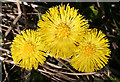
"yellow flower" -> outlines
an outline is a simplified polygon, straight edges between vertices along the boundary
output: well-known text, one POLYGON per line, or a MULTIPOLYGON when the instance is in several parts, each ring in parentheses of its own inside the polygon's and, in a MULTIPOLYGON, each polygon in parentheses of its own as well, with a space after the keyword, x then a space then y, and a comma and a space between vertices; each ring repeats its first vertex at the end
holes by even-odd
POLYGON ((79 40, 78 53, 77 55, 73 56, 70 62, 71 65, 77 70, 83 72, 92 72, 100 69, 104 67, 102 66, 106 66, 104 65, 107 64, 111 51, 110 50, 108 47, 109 47, 108 39, 106 38, 104 33, 102 33, 102 31, 97 32, 97 29, 93 29, 91 30, 90 30, 83 35, 79 40))
POLYGON ((21 31, 22 34, 21 35, 17 35, 14 39, 11 46, 11 52, 13 60, 15 63, 20 63, 19 66, 27 69, 32 69, 32 65, 36 70, 38 67, 39 61, 42 65, 46 59, 44 56, 48 56, 46 54, 41 51, 42 47, 40 41, 40 39, 36 33, 36 31, 32 30, 27 30, 25 31, 21 31))
POLYGON ((89 27, 87 23, 88 23, 81 14, 78 14, 78 10, 74 9, 74 7, 70 8, 69 4, 68 3, 65 9, 65 5, 61 5, 63 4, 59 5, 59 7, 55 6, 57 7, 49 8, 49 9, 46 13, 42 15, 42 20, 39 20, 37 25, 41 28, 38 29, 38 31, 41 35, 41 39, 43 44, 45 44, 45 48, 48 52, 49 54, 49 51, 51 56, 55 56, 57 58, 69 58, 73 55, 76 48, 77 41, 75 40, 80 36, 79 34, 83 33, 85 29, 89 27))

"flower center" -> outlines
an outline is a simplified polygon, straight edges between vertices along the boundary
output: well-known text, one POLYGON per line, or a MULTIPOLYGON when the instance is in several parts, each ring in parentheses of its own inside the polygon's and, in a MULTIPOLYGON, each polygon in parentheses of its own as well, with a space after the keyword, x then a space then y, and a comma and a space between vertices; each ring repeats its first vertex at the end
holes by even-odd
POLYGON ((60 25, 59 23, 57 27, 56 28, 56 36, 63 39, 64 38, 69 37, 70 33, 70 29, 66 24, 62 23, 60 25))
POLYGON ((26 43, 28 44, 24 44, 23 48, 23 52, 26 53, 32 53, 33 49, 34 51, 34 46, 30 43, 26 43))
POLYGON ((94 54, 95 50, 95 46, 91 44, 86 45, 88 46, 83 46, 83 52, 84 56, 90 56, 94 54))

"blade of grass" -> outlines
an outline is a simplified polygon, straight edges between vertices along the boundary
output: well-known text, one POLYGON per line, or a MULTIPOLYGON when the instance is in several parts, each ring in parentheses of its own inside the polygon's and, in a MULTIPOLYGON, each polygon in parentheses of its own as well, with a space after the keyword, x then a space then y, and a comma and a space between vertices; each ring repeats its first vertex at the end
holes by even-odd
MULTIPOLYGON (((6 47, 5 42, 2 36, 0 34, 0 37, 4 45, 4 47, 6 47)), ((7 51, 5 51, 6 55, 7 57, 7 51)))
POLYGON ((118 26, 116 22, 116 20, 114 16, 111 8, 110 7, 110 12, 112 16, 113 20, 114 25, 115 23, 116 29, 120 35, 120 31, 118 26))
POLYGON ((0 37, 5 47, 5 43, 3 38, 0 34, 0 37))

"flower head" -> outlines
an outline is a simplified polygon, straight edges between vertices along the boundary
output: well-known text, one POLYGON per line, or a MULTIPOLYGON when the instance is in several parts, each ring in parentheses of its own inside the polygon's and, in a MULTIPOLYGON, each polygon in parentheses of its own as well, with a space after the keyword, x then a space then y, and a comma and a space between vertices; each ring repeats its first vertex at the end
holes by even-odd
POLYGON ((86 28, 88 28, 88 26, 87 22, 81 14, 78 14, 78 10, 74 9, 74 7, 70 8, 69 4, 68 3, 65 9, 65 5, 62 5, 62 3, 59 7, 55 6, 57 7, 49 8, 49 9, 46 13, 42 15, 42 20, 39 20, 37 25, 41 28, 38 29, 38 31, 41 35, 41 40, 45 45, 45 49, 49 52, 51 56, 55 56, 57 58, 59 57, 64 59, 65 58, 69 58, 73 55, 76 48, 77 41, 75 40, 80 36, 79 34, 83 33, 86 28))
POLYGON ((109 55, 110 53, 110 49, 108 48, 109 46, 108 40, 105 36, 105 34, 101 32, 102 31, 97 32, 97 29, 94 29, 90 30, 83 35, 79 40, 78 53, 77 55, 73 56, 74 57, 70 60, 70 64, 77 70, 84 72, 92 72, 100 69, 104 67, 102 66, 106 66, 104 65, 107 64, 109 58, 107 58, 111 55, 109 55))
POLYGON ((27 69, 32 69, 32 65, 36 70, 40 61, 41 64, 43 64, 46 59, 45 56, 47 56, 46 54, 41 51, 42 47, 40 40, 40 39, 36 33, 36 31, 32 30, 28 30, 24 31, 21 31, 21 35, 17 35, 14 39, 11 46, 11 52, 13 60, 15 63, 20 63, 19 66, 27 69))

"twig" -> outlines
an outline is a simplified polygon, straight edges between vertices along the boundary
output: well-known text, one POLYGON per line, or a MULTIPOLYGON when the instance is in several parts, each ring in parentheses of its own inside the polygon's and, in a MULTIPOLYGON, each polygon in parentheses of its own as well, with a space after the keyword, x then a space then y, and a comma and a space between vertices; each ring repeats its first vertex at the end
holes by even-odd
POLYGON ((2 53, 2 56, 7 56, 7 57, 12 58, 12 56, 7 54, 7 55, 5 54, 7 53, 2 53))
POLYGON ((16 35, 18 34, 13 31, 15 30, 12 30, 12 32, 15 36, 16 35))
MULTIPOLYGON (((5 43, 5 45, 8 45, 12 43, 13 42, 9 42, 5 43)), ((4 43, 1 43, 1 45, 4 45, 4 43)))
POLYGON ((100 5, 98 0, 97 0, 97 4, 100 9, 100 5))
POLYGON ((2 61, 6 58, 4 58, 0 56, 0 61, 2 61))
POLYGON ((28 73, 28 74, 24 76, 25 79, 29 79, 28 78, 31 74, 31 72, 28 73))
MULTIPOLYGON (((71 72, 76 73, 72 70, 65 64, 59 59, 56 58, 56 60, 57 60, 61 63, 66 67, 67 67, 67 70, 68 68, 71 72)), ((80 77, 76 75, 77 79, 78 78, 80 77)))
POLYGON ((3 61, 3 67, 6 75, 4 81, 2 82, 6 82, 6 79, 9 80, 8 78, 8 74, 6 70, 5 63, 3 61))
POLYGON ((0 60, 5 62, 8 63, 18 66, 14 61, 6 60, 5 59, 5 58, 0 56, 0 60))
POLYGON ((10 51, 8 49, 4 49, 1 47, 0 46, 0 50, 5 51, 8 53, 6 54, 10 54, 10 51))
POLYGON ((56 57, 56 60, 60 62, 62 64, 69 70, 72 72, 75 72, 72 70, 65 64, 58 58, 58 60, 56 57))
POLYGON ((7 36, 10 32, 12 29, 11 25, 5 33, 5 37, 7 37, 7 36))
POLYGON ((10 13, 5 13, 7 16, 13 19, 15 19, 15 15, 9 14, 10 13))
POLYGON ((18 12, 18 16, 16 18, 13 22, 14 26, 18 20, 21 16, 21 12, 22 14, 20 7, 19 0, 17 0, 17 4, 18 12))
POLYGON ((13 65, 10 70, 11 70, 17 65, 13 65))
POLYGON ((53 80, 55 81, 57 80, 52 77, 42 72, 40 72, 40 73, 53 80))
POLYGON ((5 15, 0 13, 0 16, 5 16, 5 15))
POLYGON ((88 75, 86 76, 88 80, 90 80, 89 76, 88 75))
POLYGON ((93 79, 94 77, 95 79, 94 75, 91 75, 93 79))
POLYGON ((17 24, 17 29, 14 29, 20 34, 21 34, 20 29, 19 25, 20 26, 21 25, 17 24))
POLYGON ((75 80, 75 79, 69 77, 63 74, 59 71, 53 70, 55 69, 51 69, 47 66, 43 65, 41 66, 53 72, 55 72, 55 75, 61 78, 68 80, 68 81, 75 80))
MULTIPOLYGON (((43 13, 25 13, 28 15, 36 15, 40 14, 41 15, 43 13)), ((18 15, 20 13, 5 13, 7 14, 11 14, 9 15, 16 14, 18 15)), ((24 15, 24 13, 21 13, 21 15, 24 15)), ((3 16, 3 15, 2 14, 2 16, 3 16)))
POLYGON ((115 50, 117 49, 115 48, 119 48, 115 42, 112 42, 112 45, 115 50))
POLYGON ((0 25, 0 26, 5 27, 9 29, 11 27, 1 24, 0 25))
POLYGON ((110 76, 110 70, 108 68, 107 72, 109 72, 107 74, 109 78, 110 76))
MULTIPOLYGON (((38 71, 49 74, 53 76, 56 74, 50 72, 39 69, 37 69, 38 71)), ((57 77, 57 79, 58 79, 58 78, 57 77)), ((60 79, 59 78, 59 80, 60 80, 60 79)))
POLYGON ((59 68, 63 68, 61 67, 48 62, 46 62, 47 64, 53 67, 61 69, 59 68))
POLYGON ((7 31, 8 30, 2 29, 3 31, 7 31))
POLYGON ((59 72, 61 73, 71 75, 91 75, 96 74, 96 72, 88 73, 71 73, 63 72, 59 72))

